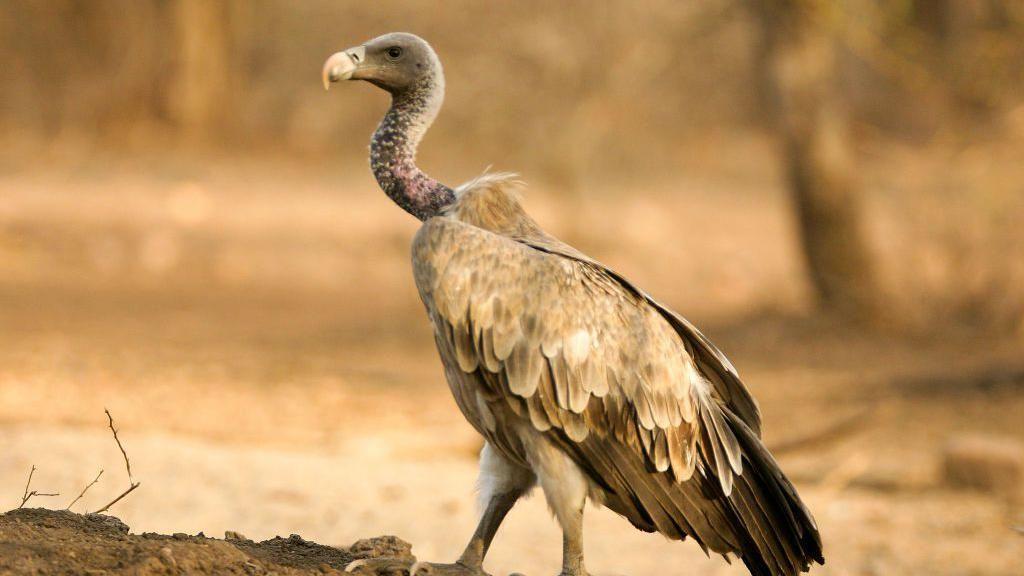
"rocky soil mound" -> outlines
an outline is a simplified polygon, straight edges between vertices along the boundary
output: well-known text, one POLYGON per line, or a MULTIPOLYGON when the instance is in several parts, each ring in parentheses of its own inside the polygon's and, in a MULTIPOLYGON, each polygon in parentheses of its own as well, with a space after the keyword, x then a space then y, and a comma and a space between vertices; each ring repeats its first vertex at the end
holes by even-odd
POLYGON ((383 576, 399 576, 405 572, 402 568, 415 561, 409 544, 393 536, 386 536, 359 541, 346 548, 337 548, 310 542, 296 535, 255 542, 237 533, 227 532, 224 539, 195 535, 131 534, 128 526, 113 516, 41 509, 16 509, 0 515, 0 576, 30 574, 39 576, 74 575, 98 576, 115 575, 149 576, 166 575, 235 575, 246 576, 273 575, 286 576, 344 574, 345 567, 356 559, 393 558, 394 562, 376 562, 376 574, 383 576), (394 568, 381 568, 390 563, 394 568))

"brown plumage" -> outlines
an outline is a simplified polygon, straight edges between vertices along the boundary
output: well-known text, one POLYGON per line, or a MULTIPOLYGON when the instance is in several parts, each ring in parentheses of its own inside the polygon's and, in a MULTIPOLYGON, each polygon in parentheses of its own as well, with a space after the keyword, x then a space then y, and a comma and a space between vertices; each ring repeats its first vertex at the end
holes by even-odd
MULTIPOLYGON (((587 497, 614 510, 640 529, 681 540, 691 536, 705 551, 738 555, 755 575, 791 575, 808 569, 811 561, 823 562, 820 538, 813 518, 760 440, 760 411, 727 358, 690 323, 656 301, 615 272, 542 231, 521 208, 511 176, 485 175, 454 190, 430 180, 425 187, 439 206, 426 214, 409 210, 425 221, 413 240, 412 255, 415 281, 433 326, 449 386, 463 414, 487 442, 482 465, 487 507, 480 528, 458 564, 434 567, 455 574, 482 574, 479 565, 495 529, 515 499, 539 482, 566 533, 563 574, 584 574, 579 534, 583 500, 587 497)), ((390 35, 366 44, 367 54, 403 42, 429 51, 425 42, 409 35, 390 35)), ((393 198, 393 174, 379 180, 393 198)), ((410 136, 412 155, 423 132, 410 136)), ((425 186, 421 172, 410 185, 425 186)), ((432 77, 441 78, 439 64, 432 77)))
POLYGON ((604 266, 544 233, 521 208, 506 177, 486 177, 456 190, 457 200, 441 215, 425 222, 413 241, 414 278, 431 319, 451 388, 460 408, 474 427, 507 457, 526 465, 528 459, 507 420, 527 421, 573 458, 602 490, 605 504, 640 528, 678 539, 690 536, 708 550, 741 554, 754 574, 792 574, 807 568, 809 560, 821 559, 820 544, 815 523, 758 438, 760 412, 729 362, 697 329, 604 266))

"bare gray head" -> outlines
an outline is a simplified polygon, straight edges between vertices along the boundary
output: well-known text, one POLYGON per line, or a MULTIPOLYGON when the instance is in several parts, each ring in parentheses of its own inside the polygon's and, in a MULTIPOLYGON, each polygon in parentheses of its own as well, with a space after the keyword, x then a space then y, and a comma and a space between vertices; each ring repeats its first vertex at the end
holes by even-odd
POLYGON ((323 76, 325 88, 331 83, 343 80, 365 80, 395 95, 414 89, 427 82, 440 82, 443 86, 443 75, 440 62, 432 47, 420 37, 407 33, 389 33, 373 39, 361 45, 332 55, 324 65, 323 76))
POLYGON ((370 160, 372 170, 381 188, 400 206, 421 220, 434 216, 454 200, 454 191, 424 174, 415 164, 416 150, 423 136, 439 112, 444 96, 444 77, 440 61, 431 46, 420 37, 407 33, 389 33, 352 48, 334 54, 327 59, 322 70, 324 86, 344 80, 364 80, 392 94, 392 104, 372 138, 370 160))

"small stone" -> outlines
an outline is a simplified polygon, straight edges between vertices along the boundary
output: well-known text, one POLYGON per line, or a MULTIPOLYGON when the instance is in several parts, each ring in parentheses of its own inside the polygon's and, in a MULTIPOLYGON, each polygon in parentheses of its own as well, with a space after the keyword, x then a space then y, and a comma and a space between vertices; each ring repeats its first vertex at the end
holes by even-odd
POLYGON ((240 533, 235 531, 225 531, 224 539, 228 541, 243 541, 241 542, 252 541, 240 533))
POLYGON ((1021 496, 1020 490, 1024 479, 1024 446, 1009 438, 975 435, 966 435, 952 439, 946 446, 943 456, 943 477, 946 484, 955 488, 976 490, 1000 495, 1015 500, 1021 496))
POLYGON ((409 558, 413 558, 411 553, 412 545, 394 536, 382 536, 373 538, 360 540, 352 544, 349 548, 349 552, 355 559, 364 559, 386 557, 409 558))
POLYGON ((116 517, 103 514, 90 513, 85 515, 87 521, 96 523, 120 533, 128 533, 130 529, 126 524, 116 517))
POLYGON ((174 533, 172 534, 172 538, 178 540, 186 540, 190 537, 187 534, 178 532, 179 533, 174 533))

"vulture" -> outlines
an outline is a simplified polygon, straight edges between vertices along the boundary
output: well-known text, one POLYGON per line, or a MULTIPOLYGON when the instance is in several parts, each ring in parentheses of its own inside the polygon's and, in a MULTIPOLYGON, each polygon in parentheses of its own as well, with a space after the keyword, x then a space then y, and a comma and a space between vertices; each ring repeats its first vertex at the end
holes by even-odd
POLYGON ((480 521, 461 557, 452 564, 418 562, 408 568, 411 574, 484 576, 483 559, 501 523, 516 501, 539 485, 563 533, 562 576, 585 576, 581 521, 586 501, 611 509, 640 530, 679 540, 692 539, 707 553, 739 558, 755 576, 788 576, 809 570, 811 562, 824 563, 819 532, 813 517, 762 441, 760 409, 727 357, 692 324, 607 266, 543 231, 518 202, 518 182, 513 175, 487 173, 454 189, 430 177, 415 165, 417 147, 442 106, 445 84, 440 60, 428 42, 409 33, 390 33, 330 56, 321 70, 325 88, 341 80, 364 80, 391 94, 391 104, 370 141, 370 167, 380 187, 395 203, 422 222, 411 244, 414 279, 431 323, 447 382, 460 411, 486 441, 480 455, 480 521))

